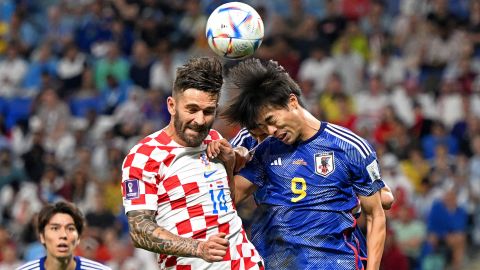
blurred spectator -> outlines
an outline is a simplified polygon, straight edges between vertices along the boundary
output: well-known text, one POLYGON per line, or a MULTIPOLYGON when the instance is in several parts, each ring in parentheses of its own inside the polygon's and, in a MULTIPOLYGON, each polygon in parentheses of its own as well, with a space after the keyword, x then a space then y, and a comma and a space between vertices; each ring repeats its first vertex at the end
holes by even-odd
POLYGON ((393 220, 391 224, 391 228, 393 229, 398 245, 403 254, 407 255, 409 262, 409 269, 418 269, 419 264, 419 260, 423 243, 426 238, 426 227, 424 223, 416 218, 415 211, 413 207, 409 205, 406 205, 400 209, 398 213, 397 219, 393 220))
POLYGON ((319 108, 323 111, 325 120, 331 122, 335 123, 339 121, 342 117, 343 112, 340 105, 337 101, 337 97, 344 94, 345 100, 345 104, 348 109, 347 111, 353 112, 355 109, 354 102, 350 96, 344 92, 344 85, 342 79, 339 74, 333 73, 327 78, 326 86, 322 91, 319 96, 319 108))
POLYGON ((158 90, 165 94, 170 93, 173 86, 173 80, 175 72, 176 66, 174 59, 171 52, 172 46, 168 41, 163 41, 158 44, 157 50, 157 57, 153 65, 150 70, 150 81, 149 83, 151 88, 158 90))
POLYGON ((310 52, 310 54, 308 58, 302 61, 299 71, 299 81, 309 81, 313 82, 313 89, 315 93, 319 93, 324 90, 330 77, 335 70, 335 64, 332 58, 328 54, 325 49, 320 45, 316 45, 310 52))
POLYGON ((2 247, 2 260, 0 260, 0 270, 8 270, 15 269, 21 265, 22 263, 23 262, 18 259, 18 255, 15 246, 11 245, 6 245, 2 247))
POLYGON ((126 82, 120 82, 112 75, 107 75, 107 84, 100 92, 100 98, 101 106, 103 109, 102 113, 107 115, 111 115, 115 111, 117 107, 125 102, 128 98, 129 86, 126 82))
POLYGON ((129 74, 130 79, 132 80, 133 84, 141 87, 146 90, 150 88, 150 82, 151 70, 153 63, 151 59, 150 51, 146 43, 141 41, 134 42, 130 69, 129 74))
POLYGON ((422 182, 426 179, 430 171, 430 166, 428 162, 424 159, 422 155, 422 151, 416 148, 411 148, 413 149, 409 149, 407 158, 401 162, 400 166, 403 172, 408 178, 413 186, 416 193, 420 193, 424 192, 422 182))
POLYGON ((319 36, 326 44, 326 48, 329 52, 331 47, 336 41, 338 37, 339 38, 346 26, 346 20, 344 16, 339 13, 339 10, 337 5, 337 1, 333 0, 325 0, 325 15, 318 23, 318 30, 319 36))
POLYGON ((111 76, 120 83, 123 83, 127 81, 128 77, 129 66, 130 66, 129 62, 121 55, 117 45, 113 43, 108 43, 106 56, 101 58, 95 63, 94 70, 95 77, 96 87, 101 90, 105 88, 108 84, 108 77, 111 76))
POLYGON ((463 269, 464 260, 465 258, 466 238, 467 214, 465 210, 457 205, 456 189, 452 188, 446 192, 442 199, 435 202, 432 207, 428 220, 428 242, 432 249, 433 250, 439 250, 443 247, 448 249, 451 254, 451 269, 458 270, 463 269))
POLYGON ((370 131, 379 124, 381 120, 382 115, 385 109, 389 104, 389 99, 382 81, 379 76, 374 76, 369 79, 369 86, 367 90, 357 92, 354 96, 355 102, 357 109, 358 118, 359 124, 363 127, 367 127, 370 131))
POLYGON ((53 55, 52 56, 51 48, 49 43, 44 43, 39 47, 33 51, 28 69, 23 79, 22 86, 26 90, 33 96, 37 94, 43 84, 42 81, 42 77, 44 74, 48 74, 53 78, 57 76, 57 61, 53 55))
POLYGON ((0 61, 0 97, 7 97, 18 96, 20 93, 20 85, 26 73, 28 68, 28 64, 22 58, 19 53, 18 49, 19 44, 15 42, 10 42, 7 49, 6 58, 0 61))
POLYGON ((422 138, 422 144, 423 154, 426 159, 431 159, 435 157, 435 153, 437 146, 442 145, 446 147, 448 154, 453 155, 458 154, 458 141, 454 137, 447 133, 445 125, 440 122, 436 121, 432 124, 431 130, 431 134, 427 135, 422 138))
POLYGON ((381 270, 382 269, 410 270, 409 263, 408 258, 403 254, 397 243, 395 234, 390 230, 388 229, 384 247, 384 252, 380 266, 381 270))
POLYGON ((63 53, 63 57, 59 60, 58 65, 58 76, 62 83, 62 89, 61 87, 60 97, 64 98, 69 96, 82 85, 82 75, 85 69, 86 62, 86 58, 84 54, 78 51, 78 49, 75 44, 69 44, 65 46, 63 53))
POLYGON ((26 174, 23 168, 18 166, 15 162, 14 157, 9 149, 0 149, 0 190, 7 185, 14 185, 18 187, 23 181, 27 180, 26 174))
POLYGON ((373 58, 369 65, 368 70, 369 76, 375 76, 377 75, 381 77, 387 89, 391 89, 395 86, 403 83, 406 77, 406 71, 404 62, 404 58, 394 55, 393 48, 389 46, 384 46, 381 50, 379 57, 373 58))
POLYGON ((364 17, 368 14, 370 7, 370 1, 368 0, 342 0, 340 5, 342 14, 348 19, 351 20, 357 20, 360 18, 364 17))
POLYGON ((364 60, 360 54, 352 50, 351 46, 350 41, 346 35, 342 35, 337 41, 336 48, 333 52, 333 59, 334 57, 337 72, 340 73, 343 80, 346 92, 350 93, 354 93, 360 91, 362 84, 362 79, 364 68, 364 60))
POLYGON ((57 54, 63 51, 65 46, 70 43, 74 41, 74 25, 72 20, 67 17, 68 16, 62 6, 53 5, 48 8, 47 13, 47 21, 45 25, 43 25, 45 34, 43 38, 43 43, 51 44, 53 52, 57 54))
POLYGON ((62 139, 65 139, 68 134, 70 126, 70 109, 64 101, 60 99, 55 89, 51 88, 48 88, 40 93, 40 101, 36 113, 40 121, 42 129, 45 133, 45 145, 47 149, 53 151, 62 139))
POLYGON ((8 40, 16 42, 17 49, 20 54, 28 54, 37 44, 39 40, 38 30, 28 21, 28 18, 24 12, 18 9, 12 14, 10 21, 8 36, 8 40))

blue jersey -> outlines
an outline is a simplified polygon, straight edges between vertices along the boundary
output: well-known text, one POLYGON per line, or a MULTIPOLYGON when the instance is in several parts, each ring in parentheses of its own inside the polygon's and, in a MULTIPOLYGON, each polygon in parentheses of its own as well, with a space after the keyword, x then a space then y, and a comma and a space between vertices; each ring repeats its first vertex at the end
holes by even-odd
MULTIPOLYGON (((95 261, 84 258, 79 256, 75 256, 74 259, 76 263, 76 265, 75 270, 111 270, 111 268, 104 265, 95 261)), ((28 262, 17 268, 16 270, 46 270, 45 267, 45 263, 46 257, 42 257, 42 258, 28 262)))
POLYGON ((308 140, 291 145, 287 145, 274 138, 268 138, 258 147, 252 159, 239 174, 258 186, 256 200, 263 213, 258 215, 252 226, 252 241, 265 260, 267 269, 358 269, 362 267, 359 251, 359 239, 352 233, 357 223, 350 211, 359 204, 356 195, 371 196, 385 185, 381 179, 375 152, 367 142, 347 129, 331 124, 322 122, 319 131, 308 140))
POLYGON ((253 137, 251 135, 246 128, 242 128, 233 139, 230 140, 230 144, 234 147, 242 146, 249 150, 253 149, 258 143, 256 139, 253 137))

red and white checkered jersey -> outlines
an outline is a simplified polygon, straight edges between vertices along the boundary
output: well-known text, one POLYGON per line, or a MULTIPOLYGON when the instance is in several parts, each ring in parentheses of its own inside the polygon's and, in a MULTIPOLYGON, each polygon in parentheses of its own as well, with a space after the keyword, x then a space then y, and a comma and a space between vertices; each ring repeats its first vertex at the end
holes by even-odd
POLYGON ((212 140, 220 139, 221 135, 212 129, 200 147, 189 147, 181 146, 170 138, 163 129, 148 136, 131 149, 123 163, 122 186, 123 203, 126 212, 134 210, 157 210, 156 219, 158 225, 177 235, 202 240, 206 240, 209 236, 222 232, 226 233, 231 246, 222 262, 209 263, 199 258, 187 258, 160 254, 159 259, 160 269, 173 269, 178 270, 195 269, 263 269, 261 258, 253 245, 247 238, 236 210, 231 199, 226 170, 222 163, 218 160, 209 160, 206 156, 205 152, 207 144, 212 140))

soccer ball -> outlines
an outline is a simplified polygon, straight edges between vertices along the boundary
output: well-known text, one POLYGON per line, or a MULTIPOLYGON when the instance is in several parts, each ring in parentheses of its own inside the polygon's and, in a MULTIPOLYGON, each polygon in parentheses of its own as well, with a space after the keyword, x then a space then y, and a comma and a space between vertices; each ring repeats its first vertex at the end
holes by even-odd
POLYGON ((206 35, 210 48, 217 54, 228 59, 241 59, 251 55, 256 51, 261 44, 264 34, 264 29, 263 22, 261 18, 254 8, 244 3, 236 2, 230 2, 217 7, 211 14, 208 19, 206 26, 206 35))

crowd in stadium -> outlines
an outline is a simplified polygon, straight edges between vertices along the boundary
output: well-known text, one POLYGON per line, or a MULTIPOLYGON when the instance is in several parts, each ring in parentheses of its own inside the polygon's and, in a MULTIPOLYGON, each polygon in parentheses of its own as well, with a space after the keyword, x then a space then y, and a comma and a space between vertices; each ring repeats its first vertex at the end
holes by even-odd
MULTIPOLYGON (((75 203, 85 214, 88 225, 77 254, 102 262, 116 269, 156 269, 156 258, 150 253, 132 247, 120 195, 121 164, 128 150, 140 139, 165 126, 169 119, 164 100, 169 95, 176 68, 191 56, 212 55, 205 37, 205 26, 209 13, 226 1, 204 0, 49 0, 45 1, 3 0, 0 4, 0 245, 0 270, 13 268, 23 262, 43 256, 44 251, 35 234, 34 216, 44 204, 64 199, 75 203)), ((265 39, 254 57, 277 60, 300 85, 309 110, 320 119, 347 127, 370 141, 378 153, 383 179, 391 188, 397 200, 387 213, 387 236, 381 269, 464 269, 480 246, 480 68, 480 0, 271 0, 266 1, 245 1, 255 7, 265 22, 265 39)), ((227 138, 232 138, 238 130, 219 119, 214 127, 227 138)), ((254 204, 248 203, 239 208, 247 228, 254 215, 254 204)))

